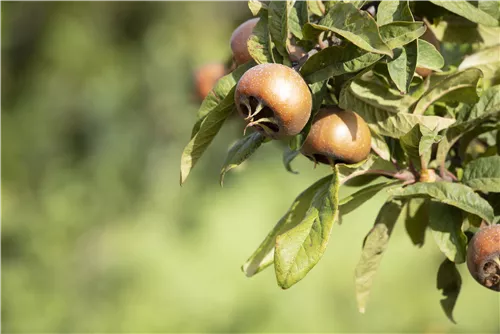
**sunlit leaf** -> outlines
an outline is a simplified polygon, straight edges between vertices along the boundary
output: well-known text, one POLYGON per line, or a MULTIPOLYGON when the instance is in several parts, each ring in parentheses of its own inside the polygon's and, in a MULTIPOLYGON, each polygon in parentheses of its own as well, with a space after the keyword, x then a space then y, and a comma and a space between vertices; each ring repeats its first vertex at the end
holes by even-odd
POLYGON ((447 1, 443 1, 429 0, 434 4, 442 7, 473 22, 488 26, 499 26, 499 21, 494 18, 473 5, 467 1, 461 0, 447 1))
POLYGON ((462 182, 475 190, 479 190, 485 192, 500 192, 500 156, 492 156, 477 159, 472 161, 465 166, 462 182))

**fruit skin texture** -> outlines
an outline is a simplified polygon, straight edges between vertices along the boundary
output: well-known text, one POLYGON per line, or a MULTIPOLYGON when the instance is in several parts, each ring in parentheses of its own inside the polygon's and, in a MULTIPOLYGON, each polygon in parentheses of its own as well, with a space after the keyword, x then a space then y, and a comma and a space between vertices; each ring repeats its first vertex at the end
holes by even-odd
POLYGON ((216 84, 217 80, 226 74, 225 66, 220 63, 211 63, 202 66, 195 71, 194 75, 196 92, 197 98, 201 101, 203 101, 216 84))
MULTIPOLYGON (((426 28, 427 28, 425 32, 420 38, 430 43, 439 51, 440 49, 440 42, 430 28, 426 22, 426 28)), ((416 69, 416 73, 425 78, 431 74, 433 70, 427 68, 417 67, 416 69)))
POLYGON ((264 118, 272 118, 276 124, 264 123, 275 131, 271 134, 264 132, 256 125, 256 129, 262 132, 271 138, 277 139, 298 134, 304 127, 310 118, 312 106, 312 97, 308 86, 300 75, 296 71, 289 67, 279 64, 266 63, 251 68, 241 77, 236 87, 235 98, 236 107, 240 115, 249 123, 264 118), (253 117, 248 118, 249 114, 254 111, 258 101, 264 108, 253 117), (249 112, 247 105, 251 107, 249 112))
POLYGON ((234 60, 237 65, 241 65, 253 59, 248 51, 247 42, 249 38, 252 33, 255 26, 258 22, 260 18, 254 18, 246 21, 236 28, 232 34, 230 41, 230 44, 234 59, 234 60))
POLYGON ((329 164, 333 161, 337 162, 356 163, 366 159, 370 152, 371 148, 371 135, 369 127, 363 119, 355 112, 341 109, 337 107, 321 108, 315 117, 309 133, 300 152, 314 161, 329 164))
POLYGON ((473 237, 468 245, 467 254, 467 266, 471 275, 482 285, 495 291, 500 291, 500 224, 487 226, 480 229, 473 237))

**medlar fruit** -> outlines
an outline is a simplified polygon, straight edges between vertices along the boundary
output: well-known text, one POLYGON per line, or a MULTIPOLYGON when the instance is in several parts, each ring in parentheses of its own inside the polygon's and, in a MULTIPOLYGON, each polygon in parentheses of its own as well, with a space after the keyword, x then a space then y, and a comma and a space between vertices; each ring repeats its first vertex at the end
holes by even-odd
POLYGON ((277 139, 298 134, 304 127, 308 121, 311 114, 312 104, 312 97, 308 86, 301 76, 291 68, 280 64, 267 63, 253 67, 243 74, 236 87, 235 96, 235 101, 238 112, 247 122, 247 127, 253 127, 258 131, 273 139, 277 139))
POLYGON ((371 149, 371 135, 369 127, 363 119, 355 112, 341 109, 337 107, 328 107, 319 110, 314 119, 309 133, 301 149, 302 154, 315 162, 330 164, 335 162, 356 163, 366 159, 371 149))
POLYGON ((200 101, 203 101, 216 84, 217 80, 226 74, 225 66, 220 63, 211 63, 203 66, 197 69, 194 74, 195 86, 196 93, 197 97, 200 101))
POLYGON ((236 65, 240 65, 252 60, 252 58, 248 50, 247 42, 249 38, 252 33, 255 26, 258 22, 260 18, 254 18, 246 21, 236 28, 232 34, 230 41, 231 48, 236 65))
POLYGON ((467 266, 471 275, 472 275, 477 282, 489 289, 500 292, 500 224, 488 226, 482 228, 474 235, 469 243, 467 251, 467 266))

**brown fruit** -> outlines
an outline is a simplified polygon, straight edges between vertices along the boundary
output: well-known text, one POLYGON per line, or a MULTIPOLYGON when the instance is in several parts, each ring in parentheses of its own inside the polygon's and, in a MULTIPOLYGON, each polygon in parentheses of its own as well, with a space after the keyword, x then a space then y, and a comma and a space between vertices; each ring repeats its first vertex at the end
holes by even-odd
POLYGON ((500 224, 487 226, 480 229, 473 237, 468 245, 467 254, 467 266, 471 275, 475 278, 474 279, 482 285, 492 290, 500 292, 500 224))
POLYGON ((252 126, 257 130, 271 138, 276 139, 296 135, 304 128, 310 117, 312 106, 312 98, 309 88, 301 76, 292 68, 279 64, 266 63, 251 68, 241 77, 236 87, 235 101, 238 112, 247 122, 247 127, 252 126))
MULTIPOLYGON (((425 24, 427 29, 423 35, 419 38, 431 43, 439 52, 440 48, 440 42, 430 28, 428 23, 426 21, 425 24)), ((416 69, 416 73, 425 78, 425 77, 429 76, 432 72, 432 70, 425 68, 421 67, 417 67, 416 69)))
POLYGON ((370 152, 371 148, 371 135, 369 127, 363 119, 355 112, 341 109, 337 107, 321 108, 316 115, 313 122, 309 133, 302 147, 301 152, 313 161, 328 164, 335 162, 356 163, 366 159, 370 152))
POLYGON ((253 59, 248 51, 247 42, 249 38, 252 33, 255 26, 258 22, 260 18, 254 18, 246 21, 236 28, 232 34, 230 41, 230 44, 233 55, 234 60, 237 65, 241 65, 253 59))
POLYGON ((219 63, 211 63, 203 66, 197 69, 194 74, 196 94, 198 99, 201 101, 203 101, 215 85, 218 79, 225 75, 225 68, 223 64, 219 63))

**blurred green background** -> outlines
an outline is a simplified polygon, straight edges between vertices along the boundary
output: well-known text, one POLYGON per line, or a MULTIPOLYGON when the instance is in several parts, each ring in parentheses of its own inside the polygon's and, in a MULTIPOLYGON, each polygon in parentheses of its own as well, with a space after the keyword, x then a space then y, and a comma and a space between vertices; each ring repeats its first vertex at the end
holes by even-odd
POLYGON ((353 277, 362 242, 386 196, 382 193, 345 218, 342 225, 335 225, 326 255, 302 282, 284 292, 277 286, 272 267, 250 280, 239 269, 300 191, 328 172, 324 168, 315 169, 304 157, 293 162, 300 175, 287 174, 281 163, 281 146, 269 142, 248 161, 227 176, 224 189, 218 186, 218 172, 229 146, 242 134, 239 119, 230 119, 182 188, 179 184, 179 161, 182 150, 188 139, 198 105, 192 94, 192 70, 207 62, 227 60, 230 55, 229 38, 233 29, 251 15, 245 2, 162 2, 16 3, 2 2, 2 327, 4 332, 364 332, 376 333, 500 332, 498 294, 479 286, 470 278, 464 265, 460 266, 464 285, 455 309, 456 326, 448 321, 439 305, 441 294, 436 288, 436 274, 443 257, 428 235, 424 248, 413 247, 402 226, 397 226, 375 282, 366 315, 357 313, 353 277))

